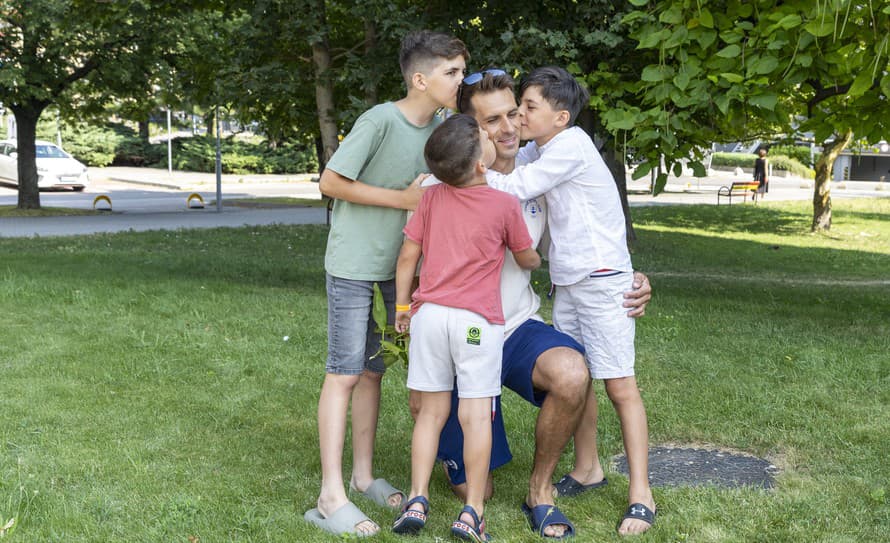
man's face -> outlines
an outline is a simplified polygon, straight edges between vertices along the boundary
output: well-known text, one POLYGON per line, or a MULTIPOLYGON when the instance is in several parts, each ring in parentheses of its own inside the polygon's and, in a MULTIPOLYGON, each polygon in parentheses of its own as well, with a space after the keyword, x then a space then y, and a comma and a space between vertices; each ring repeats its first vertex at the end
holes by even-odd
POLYGON ((495 147, 495 151, 498 159, 511 159, 515 157, 519 148, 519 135, 520 123, 519 110, 513 92, 509 89, 503 89, 492 92, 474 94, 471 100, 476 119, 480 126, 488 135, 495 147))
POLYGON ((425 76, 426 90, 433 101, 438 105, 455 109, 457 92, 465 73, 465 60, 463 56, 457 56, 450 59, 443 60, 434 65, 425 76))
POLYGON ((485 166, 487 168, 491 167, 497 157, 497 152, 493 142, 486 131, 480 126, 480 142, 482 153, 480 159, 485 166))

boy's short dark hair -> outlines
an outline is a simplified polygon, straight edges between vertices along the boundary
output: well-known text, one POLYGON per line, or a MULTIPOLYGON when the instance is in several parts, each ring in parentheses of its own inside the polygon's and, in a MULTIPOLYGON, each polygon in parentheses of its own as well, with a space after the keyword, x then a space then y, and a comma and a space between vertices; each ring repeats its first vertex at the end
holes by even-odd
POLYGON ((475 115, 475 111, 472 104, 472 99, 475 94, 485 94, 501 90, 509 90, 513 92, 515 85, 515 81, 510 75, 506 74, 493 75, 489 73, 484 73, 481 80, 477 83, 469 85, 461 83, 459 95, 460 99, 457 105, 457 110, 461 113, 475 115))
POLYGON ((459 56, 463 56, 465 60, 469 60, 469 53, 464 43, 456 37, 443 33, 425 30, 412 31, 405 35, 401 43, 399 58, 400 67, 404 80, 410 85, 413 74, 418 72, 425 73, 431 70, 436 63, 459 56))
POLYGON ((424 157, 432 174, 441 181, 453 186, 460 186, 472 178, 475 165, 481 154, 481 144, 478 124, 474 118, 465 114, 455 114, 450 117, 432 132, 424 147, 424 157))
POLYGON ((528 87, 535 86, 540 87, 541 96, 556 110, 567 110, 570 115, 568 126, 572 126, 583 108, 589 104, 589 93, 572 75, 563 68, 551 66, 534 69, 520 80, 520 97, 528 87))

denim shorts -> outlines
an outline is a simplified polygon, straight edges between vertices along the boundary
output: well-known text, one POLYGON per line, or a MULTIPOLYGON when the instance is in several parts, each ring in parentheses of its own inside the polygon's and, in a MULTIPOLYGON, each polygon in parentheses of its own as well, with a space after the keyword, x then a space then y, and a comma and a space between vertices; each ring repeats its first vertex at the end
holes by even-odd
MULTIPOLYGON (((328 353, 326 363, 326 373, 345 375, 359 375, 366 370, 382 374, 386 369, 382 356, 371 359, 379 349, 381 334, 375 331, 376 325, 372 317, 373 287, 375 281, 353 280, 341 278, 326 274, 326 286, 328 301, 328 353)), ((395 280, 387 281, 376 281, 380 288, 386 305, 388 322, 394 321, 395 280)))

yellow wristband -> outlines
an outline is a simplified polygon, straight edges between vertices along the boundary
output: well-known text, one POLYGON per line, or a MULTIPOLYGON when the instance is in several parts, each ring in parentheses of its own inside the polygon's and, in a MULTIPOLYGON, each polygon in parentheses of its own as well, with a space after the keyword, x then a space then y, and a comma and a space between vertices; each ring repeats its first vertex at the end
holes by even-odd
POLYGON ((406 305, 404 305, 396 304, 395 308, 397 313, 398 312, 410 311, 411 307, 410 304, 406 305))

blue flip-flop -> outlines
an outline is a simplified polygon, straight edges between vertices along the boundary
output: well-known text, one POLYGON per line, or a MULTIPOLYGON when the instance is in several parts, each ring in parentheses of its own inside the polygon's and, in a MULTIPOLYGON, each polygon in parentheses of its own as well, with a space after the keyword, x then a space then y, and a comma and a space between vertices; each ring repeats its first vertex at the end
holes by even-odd
POLYGON ((627 509, 624 515, 617 525, 615 530, 619 529, 623 521, 627 519, 636 519, 648 523, 650 527, 654 525, 657 514, 657 511, 652 510, 642 503, 632 503, 627 509))
POLYGON ((543 504, 532 507, 523 502, 521 508, 527 519, 532 530, 542 537, 554 540, 560 540, 575 536, 575 529, 573 525, 561 511, 554 505, 543 504), (565 525, 567 528, 563 535, 558 537, 545 535, 543 530, 552 525, 565 525))
POLYGON ((573 497, 588 491, 605 486, 609 483, 605 477, 601 481, 586 485, 578 481, 568 474, 566 474, 557 483, 553 484, 557 491, 558 496, 563 497, 573 497))

